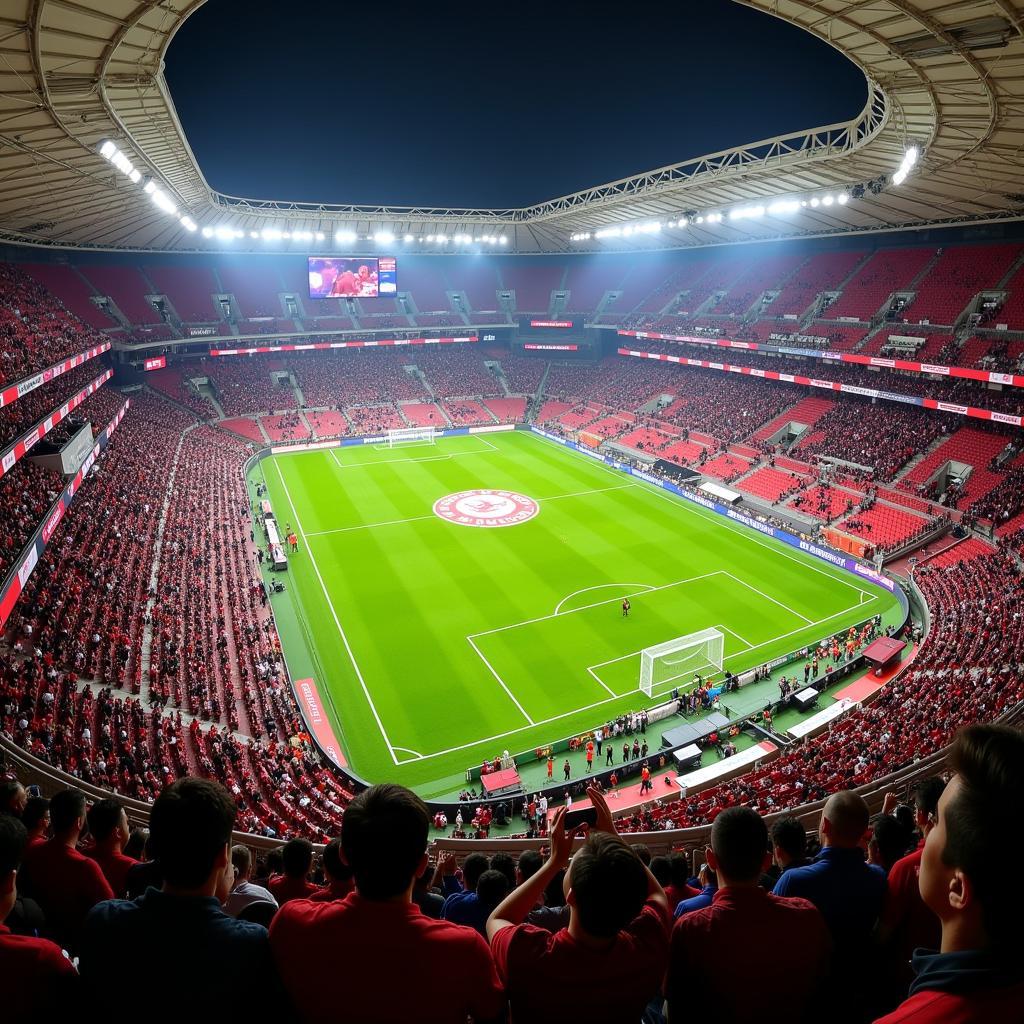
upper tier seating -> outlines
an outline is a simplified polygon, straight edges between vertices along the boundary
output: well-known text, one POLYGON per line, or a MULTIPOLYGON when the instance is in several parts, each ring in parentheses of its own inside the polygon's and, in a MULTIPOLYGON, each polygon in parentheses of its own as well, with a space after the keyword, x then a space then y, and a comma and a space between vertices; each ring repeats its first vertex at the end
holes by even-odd
POLYGON ((880 310, 882 305, 892 292, 908 289, 913 281, 934 255, 934 250, 926 248, 886 249, 877 251, 846 285, 837 301, 827 309, 826 314, 829 318, 850 317, 865 321, 869 320, 880 310))

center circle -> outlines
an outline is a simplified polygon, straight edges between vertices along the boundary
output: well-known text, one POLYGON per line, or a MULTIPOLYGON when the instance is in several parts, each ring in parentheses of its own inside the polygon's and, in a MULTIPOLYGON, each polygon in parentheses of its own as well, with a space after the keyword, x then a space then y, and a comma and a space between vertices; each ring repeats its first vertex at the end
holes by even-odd
POLYGON ((539 505, 536 500, 515 491, 490 489, 475 489, 451 493, 437 500, 433 506, 434 515, 459 525, 488 528, 514 526, 534 518, 539 513, 539 505))

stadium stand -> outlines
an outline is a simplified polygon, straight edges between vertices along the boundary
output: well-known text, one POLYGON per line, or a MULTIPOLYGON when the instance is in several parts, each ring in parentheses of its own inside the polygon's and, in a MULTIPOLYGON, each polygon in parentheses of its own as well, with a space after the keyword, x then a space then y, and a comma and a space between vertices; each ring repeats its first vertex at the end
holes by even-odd
POLYGON ((928 265, 935 255, 935 250, 922 247, 918 248, 880 250, 874 254, 845 286, 838 300, 827 308, 827 315, 832 319, 847 317, 867 322, 880 311, 883 304, 893 292, 909 289, 914 280, 928 265))

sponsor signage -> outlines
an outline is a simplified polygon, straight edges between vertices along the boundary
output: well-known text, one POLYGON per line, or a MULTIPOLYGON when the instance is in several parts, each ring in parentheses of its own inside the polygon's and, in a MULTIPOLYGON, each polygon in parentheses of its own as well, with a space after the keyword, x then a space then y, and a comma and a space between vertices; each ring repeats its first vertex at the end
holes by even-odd
POLYGON ((113 375, 113 370, 107 370, 60 408, 43 419, 9 446, 0 457, 0 478, 4 475, 22 458, 26 455, 37 442, 43 439, 50 430, 64 419, 87 398, 105 384, 113 375))
POLYGON ((597 453, 568 439, 555 435, 536 427, 530 427, 532 432, 571 449, 600 458, 607 464, 640 479, 652 483, 689 502, 700 506, 755 532, 786 544, 877 585, 896 597, 906 613, 908 607, 907 599, 902 590, 890 579, 854 559, 831 549, 817 545, 793 534, 754 519, 735 509, 679 487, 670 481, 653 478, 645 472, 623 465, 615 460, 597 453))
MULTIPOLYGON (((940 375, 1019 387, 1024 387, 1024 375, 1000 373, 968 367, 953 367, 936 364, 924 364, 915 361, 862 355, 855 353, 781 347, 753 342, 744 342, 705 336, 683 335, 619 329, 618 335, 626 337, 647 338, 680 344, 709 345, 775 354, 797 355, 812 358, 838 361, 860 365, 882 367, 923 374, 940 375)), ((797 341, 812 345, 811 336, 790 335, 797 341)), ((769 339, 778 340, 783 336, 772 334, 769 339)))
POLYGON ((147 358, 144 362, 144 371, 150 371, 165 368, 167 363, 165 355, 159 357, 147 358))
POLYGON ((1024 417, 1001 413, 990 410, 942 402, 931 398, 924 398, 881 390, 865 389, 853 385, 737 365, 715 363, 662 353, 654 353, 624 348, 617 349, 619 355, 662 361, 709 369, 723 368, 725 371, 796 383, 802 385, 847 393, 859 394, 888 401, 914 405, 956 413, 963 416, 1007 423, 1017 426, 1024 425, 1024 417))
POLYGON ((478 336, 425 338, 362 340, 300 344, 269 345, 240 348, 218 348, 208 350, 211 357, 220 357, 296 351, 317 351, 352 348, 409 346, 422 345, 468 343, 478 342, 478 336))
POLYGON ((83 351, 58 362, 45 369, 6 387, 0 388, 0 407, 5 407, 44 384, 83 364, 101 354, 110 350, 111 344, 107 342, 83 351))
POLYGON ((338 768, 346 768, 346 762, 329 720, 324 712, 317 686, 313 678, 295 681, 293 688, 305 721, 321 749, 338 768))
POLYGON ((126 401, 117 414, 97 438, 92 452, 63 491, 40 526, 19 557, 15 567, 0 586, 0 632, 4 628, 16 604, 39 560, 43 551, 66 512, 86 475, 120 423, 130 403, 126 401))

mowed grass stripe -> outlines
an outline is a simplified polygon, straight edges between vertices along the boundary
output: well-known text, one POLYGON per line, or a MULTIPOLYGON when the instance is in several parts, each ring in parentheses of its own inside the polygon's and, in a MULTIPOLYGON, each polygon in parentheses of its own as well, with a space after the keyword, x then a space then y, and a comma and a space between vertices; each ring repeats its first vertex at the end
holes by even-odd
MULTIPOLYGON (((860 588, 841 583, 833 569, 815 573, 800 556, 785 559, 770 542, 747 537, 603 465, 519 431, 486 437, 492 446, 451 460, 436 457, 445 450, 464 451, 477 437, 441 439, 436 447, 407 448, 398 462, 394 452, 360 448, 336 450, 340 459, 386 457, 381 463, 339 468, 330 451, 277 458, 305 530, 339 530, 397 519, 413 521, 312 537, 308 542, 393 746, 429 756, 395 767, 342 645, 309 559, 292 558, 288 591, 274 602, 299 600, 308 629, 284 639, 285 645, 314 642, 337 713, 344 721, 346 752, 355 769, 371 779, 397 779, 429 793, 448 792, 464 767, 503 749, 528 749, 645 703, 636 688, 638 659, 623 659, 599 671, 602 681, 625 696, 614 701, 586 667, 644 646, 694 629, 721 623, 756 644, 796 631, 777 646, 786 649, 869 614, 865 606, 802 633, 803 620, 748 587, 786 604, 795 613, 816 621, 857 604, 860 588), (633 599, 634 615, 623 625, 616 596, 599 614, 577 613, 578 624, 540 643, 487 642, 484 652, 530 717, 556 719, 532 730, 465 639, 467 635, 550 614, 559 603, 581 588, 632 583, 657 586, 712 571, 731 572, 750 587, 721 576, 722 584, 702 585, 693 605, 633 599), (541 501, 541 513, 531 522, 506 529, 472 529, 431 517, 432 502, 444 494, 477 487, 518 490, 541 501)), ((265 474, 279 519, 289 519, 288 504, 272 470, 265 474)), ((726 633, 726 654, 740 652, 744 645, 726 633)), ((773 649, 769 643, 748 660, 767 660, 773 649)), ((869 610, 896 607, 886 594, 869 610)), ((742 653, 731 667, 745 667, 742 653)))

